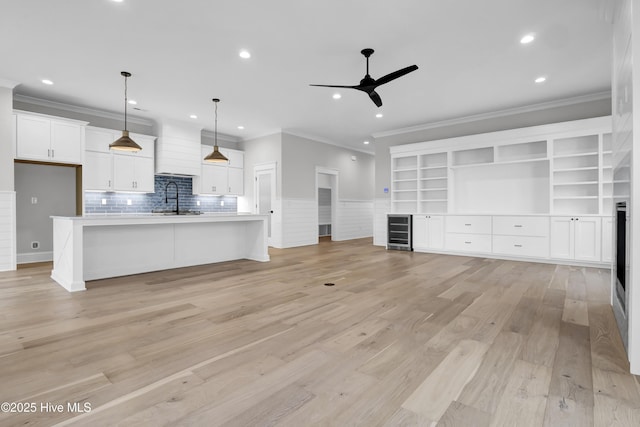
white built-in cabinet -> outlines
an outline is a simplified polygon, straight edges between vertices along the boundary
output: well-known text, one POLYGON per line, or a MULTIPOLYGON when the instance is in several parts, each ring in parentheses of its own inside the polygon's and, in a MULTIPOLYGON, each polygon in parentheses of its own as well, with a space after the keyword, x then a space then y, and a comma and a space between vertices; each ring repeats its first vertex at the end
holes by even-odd
POLYGON ((576 217, 550 217, 551 224, 550 231, 551 238, 550 243, 550 258, 583 261, 601 262, 601 217, 576 217))
POLYGON ((16 111, 16 159, 82 165, 83 153, 84 131, 86 122, 47 116, 39 114, 16 111))
POLYGON ((440 215, 415 215, 413 218, 413 245, 415 249, 444 249, 444 216, 440 215))
MULTIPOLYGON (((193 188, 194 194, 209 195, 244 195, 244 153, 241 151, 223 148, 219 151, 229 159, 228 163, 219 164, 202 161, 202 167, 200 176, 195 176, 193 180, 193 188)), ((201 158, 203 159, 211 152, 213 148, 207 145, 202 145, 201 150, 201 158)))
POLYGON ((612 169, 611 117, 597 118, 403 145, 391 147, 391 214, 414 214, 414 249, 427 251, 433 249, 425 243, 423 217, 438 216, 444 224, 444 252, 490 254, 495 256, 554 260, 578 263, 611 263, 612 222, 615 178, 612 169))
POLYGON ((85 190, 100 191, 119 191, 154 192, 154 137, 130 133, 131 138, 143 148, 138 152, 114 152, 109 149, 109 145, 121 136, 121 131, 91 127, 86 128, 86 142, 85 163, 83 167, 83 186, 85 190))

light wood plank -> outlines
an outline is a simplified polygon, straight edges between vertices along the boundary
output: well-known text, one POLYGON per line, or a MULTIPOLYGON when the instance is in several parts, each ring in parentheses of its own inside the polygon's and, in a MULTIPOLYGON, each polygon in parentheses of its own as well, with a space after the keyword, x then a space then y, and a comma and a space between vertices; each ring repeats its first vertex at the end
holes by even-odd
POLYGON ((452 401, 456 400, 460 393, 479 367, 488 348, 486 344, 470 340, 463 340, 450 353, 401 406, 407 409, 433 420, 439 420, 448 408, 452 401))
POLYGON ((551 379, 551 370, 544 366, 536 365, 517 359, 511 376, 491 421, 491 426, 528 426, 537 427, 542 425, 544 418, 547 396, 551 379))

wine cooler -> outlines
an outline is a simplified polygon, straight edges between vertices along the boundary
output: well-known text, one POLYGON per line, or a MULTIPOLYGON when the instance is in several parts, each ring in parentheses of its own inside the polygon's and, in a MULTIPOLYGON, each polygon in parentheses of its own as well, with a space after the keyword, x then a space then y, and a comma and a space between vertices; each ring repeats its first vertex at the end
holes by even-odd
POLYGON ((412 251, 412 216, 408 214, 388 214, 387 223, 387 249, 412 251))

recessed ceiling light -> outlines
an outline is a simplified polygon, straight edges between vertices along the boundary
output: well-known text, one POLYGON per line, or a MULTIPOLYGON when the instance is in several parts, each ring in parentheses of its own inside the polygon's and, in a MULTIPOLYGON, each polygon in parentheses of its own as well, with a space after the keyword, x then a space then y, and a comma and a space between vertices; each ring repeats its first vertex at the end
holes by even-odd
POLYGON ((337 99, 336 100, 341 98, 341 94, 339 93, 334 93, 333 95, 333 99, 337 99))
POLYGON ((546 81, 546 77, 542 76, 539 77, 535 79, 535 83, 542 83, 546 81))
POLYGON ((44 84, 48 85, 52 85, 54 84, 53 81, 52 81, 48 79, 43 79, 41 82, 44 84))
POLYGON ((363 143, 363 144, 368 145, 371 143, 367 140, 366 139, 363 143))
POLYGON ((251 58, 251 53, 246 50, 242 50, 239 52, 239 56, 244 59, 247 59, 251 58))
POLYGON ((197 119, 198 117, 197 115, 193 114, 192 113, 189 117, 192 119, 197 119))
POLYGON ((238 128, 236 129, 243 130, 246 128, 244 126, 240 125, 236 127, 238 128))
POLYGON ((111 1, 118 2, 123 2, 123 0, 113 0, 111 1))
POLYGON ((535 39, 535 35, 531 33, 522 37, 520 41, 521 44, 528 44, 534 41, 535 39))
POLYGON ((129 100, 128 99, 128 103, 132 105, 137 105, 137 101, 133 100, 133 99, 129 100))
POLYGON ((383 116, 383 114, 381 113, 377 113, 376 116, 376 118, 382 118, 383 116))

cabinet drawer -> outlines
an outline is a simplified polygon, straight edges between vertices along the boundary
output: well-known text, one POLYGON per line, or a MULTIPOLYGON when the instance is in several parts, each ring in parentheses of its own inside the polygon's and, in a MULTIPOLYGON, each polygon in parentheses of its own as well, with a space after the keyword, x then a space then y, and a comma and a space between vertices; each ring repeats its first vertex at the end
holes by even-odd
POLYGON ((485 234, 491 234, 491 216, 459 216, 448 216, 446 219, 446 231, 450 233, 485 234))
POLYGON ((532 257, 549 258, 549 237, 517 236, 509 236, 493 235, 493 252, 497 254, 509 255, 514 256, 532 257))
POLYGON ((525 236, 536 236, 547 237, 549 234, 549 217, 518 216, 493 216, 493 235, 500 235, 525 236))
POLYGON ((445 244, 447 250, 470 252, 478 252, 487 253, 491 252, 491 235, 469 234, 447 234, 445 244))

